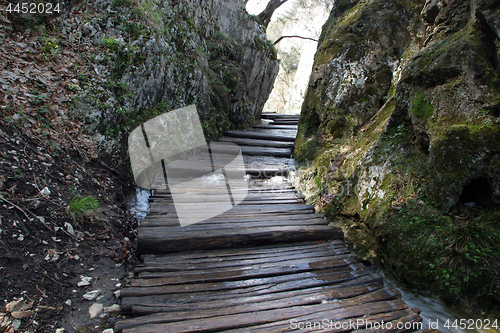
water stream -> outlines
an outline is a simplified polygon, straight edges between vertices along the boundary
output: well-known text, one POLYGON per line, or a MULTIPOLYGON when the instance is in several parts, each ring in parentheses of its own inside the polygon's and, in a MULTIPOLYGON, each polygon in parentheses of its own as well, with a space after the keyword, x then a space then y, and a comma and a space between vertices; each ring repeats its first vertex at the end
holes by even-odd
POLYGON ((129 202, 129 210, 131 215, 136 218, 139 225, 142 220, 146 217, 149 212, 150 206, 149 202, 149 198, 151 194, 151 190, 145 190, 140 188, 136 188, 136 192, 135 196, 129 202))
POLYGON ((412 288, 405 284, 385 274, 381 268, 377 267, 370 268, 376 273, 382 276, 386 285, 393 286, 402 294, 403 300, 407 303, 410 308, 417 308, 422 311, 420 315, 423 319, 423 329, 433 328, 438 329, 444 333, 463 333, 468 332, 487 333, 500 332, 499 325, 500 327, 500 319, 496 318, 487 318, 472 312, 465 312, 446 305, 438 299, 432 296, 412 288), (485 330, 485 327, 488 322, 490 323, 490 328, 485 330), (492 328, 495 324, 496 319, 497 329, 492 328))

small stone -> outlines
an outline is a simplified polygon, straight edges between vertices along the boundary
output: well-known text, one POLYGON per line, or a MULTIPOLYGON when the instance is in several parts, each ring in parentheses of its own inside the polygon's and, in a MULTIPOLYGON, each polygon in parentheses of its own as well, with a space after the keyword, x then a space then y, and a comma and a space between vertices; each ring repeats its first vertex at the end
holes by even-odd
POLYGON ((13 301, 9 303, 5 306, 6 311, 9 312, 20 311, 23 307, 25 305, 24 298, 20 298, 19 300, 13 301))
POLYGON ((95 300, 100 294, 101 292, 101 290, 94 290, 92 291, 87 293, 82 297, 85 299, 91 301, 95 300))
POLYGON ((77 287, 87 286, 91 284, 92 277, 79 276, 81 277, 81 281, 77 284, 79 286, 77 287))
POLYGON ((103 331, 101 332, 103 333, 114 333, 114 330, 112 329, 107 329, 103 331))
POLYGON ((65 305, 70 306, 72 305, 72 302, 69 298, 65 303, 65 305))
POLYGON ((17 319, 13 321, 12 320, 11 326, 14 330, 18 330, 21 325, 21 320, 17 319))
POLYGON ((56 329, 55 333, 64 333, 65 329, 63 328, 58 328, 60 329, 56 329))
POLYGON ((112 313, 121 312, 121 308, 120 305, 116 304, 113 305, 108 307, 103 308, 105 309, 103 310, 108 313, 112 313))
POLYGON ((103 304, 99 303, 94 303, 89 309, 89 314, 91 319, 95 318, 97 316, 102 313, 104 308, 103 304))
POLYGON ((11 316, 16 319, 28 318, 34 316, 35 314, 35 312, 33 311, 15 311, 11 313, 11 316))
POLYGON ((76 236, 76 234, 73 227, 70 223, 66 222, 64 225, 66 228, 68 233, 73 236, 76 236))
POLYGON ((46 197, 50 196, 51 192, 48 187, 46 187, 40 191, 41 194, 46 197))
POLYGON ((114 292, 114 294, 117 299, 121 297, 121 290, 118 290, 114 292))

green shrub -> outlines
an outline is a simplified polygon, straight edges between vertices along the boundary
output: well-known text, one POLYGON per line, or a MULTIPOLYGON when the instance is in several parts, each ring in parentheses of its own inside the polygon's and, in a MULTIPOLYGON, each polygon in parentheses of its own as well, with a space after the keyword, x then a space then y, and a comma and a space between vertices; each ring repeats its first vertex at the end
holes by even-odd
POLYGON ((107 48, 111 50, 117 51, 120 47, 120 41, 117 39, 113 37, 103 37, 102 40, 102 44, 107 48))
POLYGON ((81 215, 85 213, 86 212, 97 209, 100 207, 98 200, 98 199, 92 196, 81 197, 77 195, 72 198, 72 199, 69 204, 69 206, 68 211, 73 215, 81 215))

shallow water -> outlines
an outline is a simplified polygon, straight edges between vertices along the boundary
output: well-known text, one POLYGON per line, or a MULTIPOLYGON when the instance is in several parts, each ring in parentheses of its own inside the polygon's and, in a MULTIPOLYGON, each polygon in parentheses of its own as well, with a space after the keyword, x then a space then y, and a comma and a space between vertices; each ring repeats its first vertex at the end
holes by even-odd
POLYGON ((472 312, 465 312, 446 305, 438 299, 417 290, 413 289, 406 285, 384 274, 382 268, 371 268, 378 274, 383 276, 385 284, 395 287, 402 294, 403 300, 407 303, 410 308, 417 308, 422 311, 420 315, 423 319, 423 329, 433 328, 438 329, 444 333, 458 333, 467 332, 487 333, 500 332, 500 329, 491 328, 496 320, 497 325, 500 326, 500 318, 487 318, 472 312), (483 329, 489 320, 490 324, 490 329, 483 329))
POLYGON ((151 190, 145 190, 137 187, 135 197, 129 201, 129 210, 132 216, 137 219, 138 223, 146 217, 149 212, 150 206, 149 202, 149 198, 151 194, 151 190))

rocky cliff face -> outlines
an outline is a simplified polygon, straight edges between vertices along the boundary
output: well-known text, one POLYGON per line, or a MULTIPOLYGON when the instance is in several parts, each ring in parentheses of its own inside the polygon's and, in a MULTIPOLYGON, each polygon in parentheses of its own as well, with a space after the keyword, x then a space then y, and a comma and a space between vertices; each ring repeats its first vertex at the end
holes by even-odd
POLYGON ((493 272, 498 268, 499 215, 495 208, 500 202, 500 118, 500 5, 497 1, 431 0, 338 0, 323 31, 301 117, 295 151, 296 158, 304 165, 299 174, 300 182, 312 201, 334 221, 343 221, 346 234, 366 257, 383 263, 398 276, 415 285, 439 291, 444 298, 451 300, 480 297, 496 303, 500 300, 500 282, 493 272))
MULTIPOLYGON (((258 119, 276 78, 279 66, 273 46, 269 43, 263 30, 245 10, 245 0, 224 1, 220 0, 208 0, 198 1, 176 0, 155 1, 151 0, 96 0, 94 10, 89 10, 89 19, 75 31, 73 26, 68 27, 68 32, 73 34, 75 40, 89 41, 101 50, 93 58, 93 72, 78 83, 83 88, 79 98, 74 99, 74 116, 87 122, 89 133, 94 133, 94 140, 102 150, 112 154, 123 135, 144 121, 163 112, 190 104, 197 105, 207 137, 215 138, 231 127, 242 127, 250 125, 258 119)), ((80 7, 87 5, 81 2, 80 7)))

